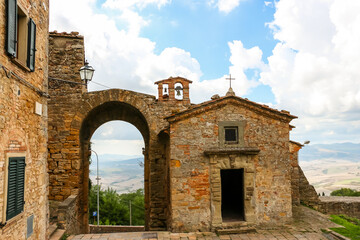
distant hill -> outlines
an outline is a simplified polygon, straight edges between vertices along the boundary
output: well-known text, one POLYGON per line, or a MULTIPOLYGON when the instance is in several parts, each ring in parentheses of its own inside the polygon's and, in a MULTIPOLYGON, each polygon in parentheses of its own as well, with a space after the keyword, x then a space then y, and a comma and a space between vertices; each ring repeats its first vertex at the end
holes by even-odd
POLYGON ((305 145, 299 153, 299 161, 310 161, 324 159, 337 159, 348 160, 354 162, 360 162, 360 144, 356 143, 336 143, 332 144, 315 144, 305 145))
MULTIPOLYGON (((118 161, 120 161, 132 159, 143 158, 143 156, 141 155, 128 155, 110 154, 99 154, 98 157, 100 162, 118 161)), ((92 160, 95 164, 96 162, 96 157, 93 153, 92 155, 92 160)))
POLYGON ((357 190, 360 190, 360 144, 354 143, 337 143, 333 144, 322 144, 306 145, 299 153, 299 163, 310 183, 314 186, 318 193, 324 192, 327 196, 333 191, 342 188, 349 188, 357 190))
MULTIPOLYGON (((110 187, 114 189, 119 193, 123 193, 127 192, 134 191, 140 188, 144 188, 144 169, 141 165, 144 160, 143 156, 131 156, 108 154, 99 155, 99 175, 101 179, 100 182, 103 189, 110 187)), ((90 166, 90 178, 95 185, 96 183, 96 169, 97 165, 95 156, 90 166)))

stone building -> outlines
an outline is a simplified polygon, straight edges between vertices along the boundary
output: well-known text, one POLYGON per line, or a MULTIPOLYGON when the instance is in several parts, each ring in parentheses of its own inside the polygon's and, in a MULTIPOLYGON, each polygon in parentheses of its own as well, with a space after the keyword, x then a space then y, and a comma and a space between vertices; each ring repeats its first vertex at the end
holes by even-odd
POLYGON ((78 71, 84 63, 84 53, 83 38, 76 33, 50 33, 49 82, 49 111, 48 144, 49 156, 48 160, 49 172, 49 198, 54 210, 62 201, 61 209, 56 213, 55 209, 51 215, 61 226, 72 228, 67 232, 88 232, 88 190, 90 143, 91 136, 100 125, 112 120, 122 120, 133 124, 142 134, 145 144, 144 157, 145 167, 144 174, 146 230, 193 231, 212 231, 231 228, 252 227, 259 225, 277 225, 289 222, 292 218, 292 204, 300 204, 304 176, 298 164, 297 152, 303 145, 289 141, 289 133, 293 127, 289 123, 296 117, 285 111, 279 111, 237 96, 231 89, 224 97, 215 96, 209 101, 199 104, 191 104, 189 94, 191 81, 181 77, 171 77, 154 83, 158 86, 158 97, 121 89, 113 89, 88 93, 86 84, 79 79, 78 71))
POLYGON ((48 0, 5 0, 0 3, 0 239, 46 239, 48 224, 48 203, 47 147, 47 89, 48 67, 48 0))

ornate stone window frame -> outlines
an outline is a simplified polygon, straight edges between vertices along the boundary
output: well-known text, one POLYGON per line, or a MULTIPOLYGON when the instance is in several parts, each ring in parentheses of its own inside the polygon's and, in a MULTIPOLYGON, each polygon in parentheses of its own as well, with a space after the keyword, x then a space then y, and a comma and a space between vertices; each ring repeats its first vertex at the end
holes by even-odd
POLYGON ((223 121, 219 122, 218 126, 219 126, 218 130, 219 132, 218 137, 219 135, 219 142, 220 148, 231 148, 244 147, 245 144, 244 139, 244 132, 245 124, 246 124, 245 120, 240 120, 242 121, 223 121), (226 129, 228 129, 235 128, 237 129, 236 137, 237 137, 236 141, 226 141, 225 138, 225 133, 226 129))
POLYGON ((255 165, 254 163, 260 150, 256 148, 248 147, 241 147, 243 148, 223 149, 224 148, 206 150, 204 154, 209 157, 210 171, 211 204, 211 228, 214 230, 226 227, 227 228, 232 226, 232 224, 238 224, 238 222, 226 223, 222 221, 221 204, 221 178, 220 173, 222 169, 244 169, 244 213, 245 221, 240 221, 250 225, 256 224, 254 190, 255 192, 255 165))

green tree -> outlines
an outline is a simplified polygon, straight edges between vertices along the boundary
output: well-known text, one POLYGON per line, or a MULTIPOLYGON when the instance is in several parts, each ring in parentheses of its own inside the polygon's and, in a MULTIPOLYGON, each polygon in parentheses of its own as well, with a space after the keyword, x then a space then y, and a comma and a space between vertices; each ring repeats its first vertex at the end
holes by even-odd
MULTIPOLYGON (((121 193, 120 198, 122 203, 127 205, 129 210, 130 202, 131 202, 132 221, 132 225, 144 225, 145 223, 145 217, 144 194, 143 189, 139 189, 134 192, 122 194, 121 193)), ((128 219, 128 224, 130 224, 130 223, 128 219)), ((128 214, 129 219, 129 215, 129 211, 128 214)))
MULTIPOLYGON (((130 208, 129 206, 131 201, 132 219, 132 225, 145 225, 144 202, 144 194, 143 189, 138 189, 137 191, 120 195, 116 193, 117 192, 109 187, 106 191, 100 189, 99 193, 100 217, 100 225, 104 224, 107 225, 130 225, 130 208)), ((89 222, 95 224, 96 219, 92 215, 93 212, 97 211, 97 192, 98 186, 94 185, 90 188, 89 197, 89 222)))
POLYGON ((127 219, 126 216, 128 212, 128 210, 120 201, 119 195, 118 195, 114 189, 108 188, 104 193, 104 203, 101 208, 100 213, 100 217, 103 223, 104 222, 109 219, 110 225, 123 225, 127 223, 127 219))
POLYGON ((360 196, 360 192, 349 188, 341 188, 341 189, 333 191, 330 195, 333 196, 360 196))

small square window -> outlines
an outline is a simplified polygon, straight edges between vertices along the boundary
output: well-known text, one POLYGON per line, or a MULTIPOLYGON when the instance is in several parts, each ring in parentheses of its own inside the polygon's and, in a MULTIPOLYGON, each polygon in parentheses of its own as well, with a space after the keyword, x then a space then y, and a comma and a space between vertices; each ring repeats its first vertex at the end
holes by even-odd
POLYGON ((246 124, 245 120, 240 120, 238 121, 221 121, 217 124, 219 124, 219 147, 229 148, 245 147, 244 138, 244 132, 245 124, 246 124))
POLYGON ((230 127, 224 127, 225 133, 225 143, 228 144, 234 144, 238 143, 238 127, 234 127, 232 126, 230 127))

